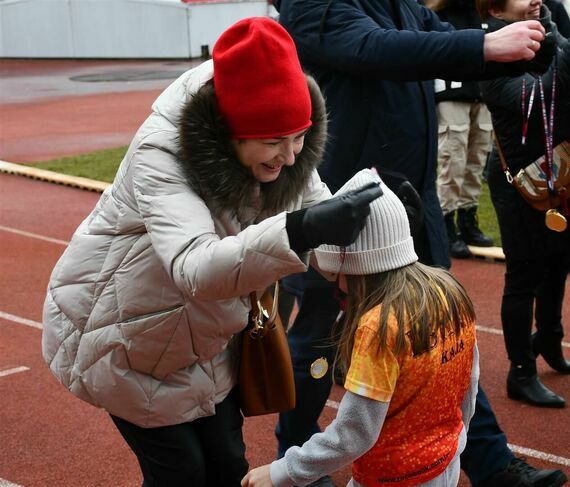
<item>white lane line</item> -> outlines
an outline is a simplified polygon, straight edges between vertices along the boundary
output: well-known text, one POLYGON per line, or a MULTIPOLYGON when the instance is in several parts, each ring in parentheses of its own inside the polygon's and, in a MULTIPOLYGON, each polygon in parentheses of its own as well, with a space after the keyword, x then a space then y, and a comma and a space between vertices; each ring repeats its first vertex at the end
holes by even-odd
MULTIPOLYGON (((30 370, 29 368, 24 366, 19 366, 21 367, 17 367, 9 369, 4 370, 0 370, 0 377, 3 377, 30 370)), ((0 486, 1 487, 1 483, 0 486)))
MULTIPOLYGON (((480 331, 492 334, 501 335, 503 335, 503 331, 499 329, 488 327, 477 325, 476 328, 477 331, 480 331)), ((562 342, 562 347, 569 348, 570 348, 570 343, 568 342, 562 342)))
POLYGON ((553 455, 532 449, 511 444, 508 444, 509 448, 515 453, 538 459, 565 466, 570 468, 570 459, 553 455))
POLYGON ((14 315, 0 311, 0 318, 3 319, 35 328, 39 329, 43 329, 43 325, 41 323, 14 315))
POLYGON ((22 486, 8 481, 4 479, 0 478, 0 487, 24 487, 22 486))
MULTIPOLYGON (((49 237, 48 237, 34 233, 28 232, 10 227, 5 227, 7 226, 0 225, 0 230, 3 231, 12 233, 40 240, 67 246, 70 242, 49 237)), ((1 487, 1 483, 0 486, 1 487)))
MULTIPOLYGON (((508 447, 515 453, 542 460, 547 461, 551 463, 561 465, 566 467, 570 467, 570 459, 558 456, 532 449, 512 444, 508 444, 508 447)), ((338 410, 339 406, 339 402, 328 399, 325 406, 338 410)))

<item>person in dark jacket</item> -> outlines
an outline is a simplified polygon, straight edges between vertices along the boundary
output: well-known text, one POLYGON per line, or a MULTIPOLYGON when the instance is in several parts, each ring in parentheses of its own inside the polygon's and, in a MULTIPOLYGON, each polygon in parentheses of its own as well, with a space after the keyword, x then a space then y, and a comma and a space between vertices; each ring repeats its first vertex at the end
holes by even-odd
MULTIPOLYGON (((325 156, 319 172, 331 190, 336 192, 356 171, 375 165, 383 179, 387 172, 396 173, 408 180, 421 195, 425 211, 425 224, 414 236, 414 245, 422 263, 450 267, 445 226, 435 187, 437 144, 437 126, 433 79, 480 79, 489 75, 488 71, 503 67, 486 61, 531 60, 544 35, 538 22, 525 23, 528 30, 505 30, 485 36, 482 30, 453 31, 453 27, 440 21, 436 14, 410 0, 275 0, 274 4, 280 14, 280 21, 291 34, 296 43, 302 64, 316 78, 324 92, 330 117, 329 134, 325 156)), ((334 346, 330 346, 330 329, 339 314, 339 304, 330 285, 313 272, 294 282, 287 280, 288 290, 296 294, 299 304, 297 317, 288 334, 294 366, 297 392, 297 407, 293 411, 281 414, 276 431, 280 457, 291 445, 300 445, 319 429, 317 421, 330 392, 333 379, 326 369, 334 357, 334 346)), ((474 484, 514 486, 519 482, 556 486, 561 484, 550 481, 560 474, 556 471, 536 470, 513 456, 483 392, 478 393, 475 414, 462 464, 474 484)), ((324 479, 320 485, 331 485, 330 480, 324 479)))
MULTIPOLYGON (((468 259, 471 255, 468 245, 488 247, 493 245, 493 240, 482 233, 478 225, 477 212, 481 190, 482 173, 491 147, 491 133, 492 125, 489 111, 482 101, 479 85, 474 81, 447 81, 436 78, 435 87, 439 127, 438 134, 438 159, 439 163, 437 185, 439 199, 445 220, 451 257, 468 259)), ((441 20, 451 23, 457 29, 481 29, 481 22, 474 0, 443 0, 429 7, 438 14, 441 20)))
MULTIPOLYGON (((507 380, 507 396, 540 407, 563 407, 566 401, 542 384, 537 375, 536 356, 540 354, 555 371, 570 375, 570 362, 564 358, 562 351, 563 329, 561 315, 567 275, 570 269, 570 229, 557 233, 545 227, 545 213, 531 207, 507 181, 498 156, 494 151, 489 164, 489 186, 493 203, 497 213, 506 261, 505 283, 501 307, 501 316, 507 353, 511 364, 507 380), (532 335, 533 307, 537 332, 532 335)), ((536 74, 527 74, 517 78, 500 78, 482 83, 482 92, 492 114, 497 140, 512 175, 544 155, 545 151, 544 118, 542 111, 542 101, 536 74), (526 142, 522 142, 523 128, 531 99, 532 85, 536 86, 535 100, 529 115, 526 142), (524 103, 526 114, 521 113, 522 84, 526 85, 524 103)), ((525 18, 539 18, 549 35, 557 40, 558 52, 551 66, 541 77, 546 104, 546 115, 550 116, 550 100, 555 86, 553 146, 570 139, 570 42, 559 34, 548 9, 540 0, 513 1, 509 0, 478 0, 478 6, 491 32, 525 18)))

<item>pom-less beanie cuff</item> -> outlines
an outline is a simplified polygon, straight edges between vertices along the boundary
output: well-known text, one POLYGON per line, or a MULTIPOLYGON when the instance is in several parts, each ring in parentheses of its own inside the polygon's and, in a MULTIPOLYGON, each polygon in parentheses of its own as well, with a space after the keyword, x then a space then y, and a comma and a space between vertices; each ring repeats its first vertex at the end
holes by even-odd
POLYGON ((319 268, 327 272, 338 273, 340 270, 343 274, 358 275, 373 274, 403 267, 419 260, 414 250, 413 239, 410 237, 404 241, 387 248, 375 249, 365 251, 351 252, 347 250, 345 254, 345 260, 341 267, 341 255, 339 251, 331 251, 319 249, 316 251, 318 264, 319 268))
POLYGON ((213 53, 214 75, 213 79, 218 107, 229 129, 231 137, 236 139, 271 138, 290 135, 303 130, 311 126, 312 106, 306 77, 302 70, 292 38, 278 22, 266 17, 254 17, 241 20, 226 30, 214 45, 213 53))

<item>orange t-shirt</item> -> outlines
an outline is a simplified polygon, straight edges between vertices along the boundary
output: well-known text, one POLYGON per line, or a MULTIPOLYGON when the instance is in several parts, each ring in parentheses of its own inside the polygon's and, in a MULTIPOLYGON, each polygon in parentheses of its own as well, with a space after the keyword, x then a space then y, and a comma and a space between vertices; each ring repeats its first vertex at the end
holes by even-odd
POLYGON ((379 350, 377 336, 380 309, 379 305, 364 315, 356 331, 351 363, 345 382, 345 388, 353 393, 379 401, 391 403, 377 443, 370 450, 353 463, 352 473, 355 480, 364 485, 412 486, 431 480, 443 472, 456 452, 459 435, 463 426, 461 407, 464 396, 470 382, 475 342, 475 327, 473 323, 466 325, 459 337, 450 329, 444 342, 439 334, 434 334, 432 349, 414 358, 409 340, 406 340, 405 353, 395 357, 393 352, 397 331, 396 319, 391 315, 388 325, 387 346, 383 352, 379 350))

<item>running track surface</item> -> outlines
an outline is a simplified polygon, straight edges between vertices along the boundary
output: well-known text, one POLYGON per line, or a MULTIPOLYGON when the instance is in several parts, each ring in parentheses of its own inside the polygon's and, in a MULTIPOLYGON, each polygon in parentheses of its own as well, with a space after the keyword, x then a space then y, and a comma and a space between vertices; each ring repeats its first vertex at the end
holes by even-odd
MULTIPOLYGON (((124 444, 105 413, 73 397, 52 377, 41 356, 41 309, 50 272, 76 227, 95 205, 98 194, 0 173, 0 358, 0 487, 19 486, 138 486, 142 481, 135 458, 124 444)), ((499 308, 504 268, 502 264, 478 260, 454 261, 452 271, 466 287, 475 304, 478 317, 482 383, 514 451, 524 453, 533 465, 543 468, 561 468, 570 476, 570 418, 567 408, 560 410, 537 409, 506 398, 504 382, 508 364, 500 331, 499 308)), ((83 94, 69 93, 51 98, 49 114, 59 124, 43 126, 32 119, 47 116, 34 111, 33 105, 45 99, 38 95, 26 101, 23 93, 15 104, 4 97, 0 100, 2 134, 6 126, 5 105, 12 105, 11 119, 19 127, 35 122, 39 132, 51 133, 56 143, 50 145, 49 157, 82 151, 70 151, 65 139, 76 130, 82 107, 96 96, 97 116, 92 111, 84 124, 83 141, 95 141, 88 149, 126 144, 148 112, 148 107, 159 91, 155 88, 140 90, 137 84, 127 96, 104 92, 83 94), (124 118, 129 127, 116 128, 122 135, 107 139, 99 137, 100 130, 112 132, 105 121, 111 113, 122 113, 126 111, 132 116, 124 118), (63 123, 66 117, 71 123, 63 123)), ((276 416, 246 418, 244 431, 248 460, 253 467, 274 459, 276 445, 273 432, 276 416)), ((25 129, 20 136, 14 128, 8 140, 0 134, 0 158, 14 162, 28 160, 26 154, 36 151, 35 141, 25 129), (5 154, 8 147, 14 157, 10 160, 5 154)), ((544 383, 570 400, 570 379, 552 372, 539 358, 539 372, 544 383)), ((321 418, 321 425, 326 426, 335 416, 335 408, 342 395, 342 389, 336 385, 321 418)), ((9 67, 25 79, 36 76, 41 65, 15 62, 9 67)), ((350 476, 349 468, 332 475, 337 485, 344 485, 350 476)), ((73 63, 64 63, 63 69, 52 69, 58 76, 78 68, 73 63)), ((570 321, 569 298, 565 301, 564 318, 567 334, 570 321)), ((41 147, 33 160, 45 159, 41 147)), ((102 70, 114 68, 112 63, 100 64, 102 70)), ((468 486, 469 482, 463 476, 460 486, 468 486)), ((4 61, 0 66, 5 75, 6 66, 4 61)))

